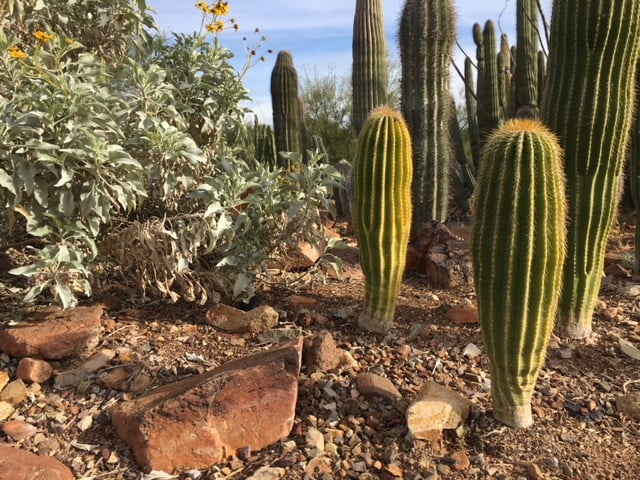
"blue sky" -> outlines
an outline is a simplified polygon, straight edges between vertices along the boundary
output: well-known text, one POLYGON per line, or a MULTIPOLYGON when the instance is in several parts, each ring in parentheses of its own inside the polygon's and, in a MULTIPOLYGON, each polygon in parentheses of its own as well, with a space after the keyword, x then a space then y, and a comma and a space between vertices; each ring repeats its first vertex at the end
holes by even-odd
MULTIPOLYGON (((351 41, 355 0, 228 0, 231 8, 231 15, 240 26, 239 32, 225 31, 220 36, 222 44, 236 52, 236 68, 241 68, 246 58, 245 49, 254 47, 262 35, 268 38, 258 53, 271 49, 275 53, 266 57, 266 61, 251 68, 244 78, 245 85, 249 90, 254 103, 249 105, 263 121, 269 122, 271 111, 269 89, 270 77, 277 51, 290 50, 300 76, 332 70, 339 74, 349 74, 351 66, 351 41), (261 30, 259 34, 253 33, 257 27, 261 30), (241 40, 247 36, 246 44, 241 40)), ((473 58, 475 51, 471 36, 472 25, 477 22, 483 24, 488 18, 497 23, 499 30, 507 34, 511 43, 515 43, 515 0, 457 0, 455 4, 458 15, 457 29, 460 44, 473 58)), ((194 7, 195 1, 157 0, 148 0, 149 5, 157 12, 156 19, 164 33, 179 32, 190 33, 199 29, 201 22, 201 12, 194 7)), ((385 25, 390 54, 397 57, 397 27, 404 0, 383 0, 385 25)), ((549 22, 551 17, 550 0, 543 0, 542 4, 549 22)), ((455 53, 458 65, 462 65, 463 55, 457 47, 455 53)), ((460 86, 454 82, 454 94, 460 86)))

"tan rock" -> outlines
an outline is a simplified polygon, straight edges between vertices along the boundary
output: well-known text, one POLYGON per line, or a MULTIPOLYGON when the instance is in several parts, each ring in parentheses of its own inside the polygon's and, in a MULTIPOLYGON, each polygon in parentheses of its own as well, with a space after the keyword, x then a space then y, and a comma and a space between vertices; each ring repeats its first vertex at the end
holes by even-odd
POLYGON ((361 394, 366 397, 379 396, 389 400, 398 400, 403 397, 401 394, 392 382, 387 378, 379 375, 368 373, 361 373, 356 378, 356 386, 361 394))
POLYGON ((10 417, 13 413, 15 409, 14 408, 11 404, 5 401, 0 400, 0 421, 3 421, 10 417))
POLYGON ((33 480, 37 479, 56 480, 73 480, 74 478, 70 469, 54 458, 46 456, 41 456, 16 448, 0 444, 0 480, 33 480))
POLYGON ((117 367, 117 368, 110 370, 105 373, 100 375, 98 379, 98 383, 102 386, 106 388, 115 388, 120 386, 129 378, 129 373, 127 369, 123 367, 117 367))
POLYGON ((0 392, 2 391, 4 387, 8 384, 10 380, 10 376, 8 372, 4 371, 0 371, 0 392))
POLYGON ((158 470, 173 472, 178 468, 193 469, 207 468, 235 454, 238 449, 249 447, 251 451, 259 450, 289 435, 294 422, 302 344, 300 339, 270 350, 233 361, 200 375, 158 388, 136 399, 118 404, 110 409, 112 423, 123 440, 132 447, 136 460, 145 471, 158 470))
POLYGON ((14 406, 18 405, 18 404, 27 399, 28 396, 26 386, 22 380, 18 379, 7 384, 0 394, 0 400, 5 401, 14 406))
POLYGON ((423 386, 407 409, 406 418, 410 438, 432 441, 438 440, 444 429, 455 429, 467 419, 473 403, 455 392, 432 381, 428 381, 423 386))
POLYGON ((20 358, 27 357, 50 359, 58 359, 75 355, 85 350, 90 350, 98 344, 101 327, 101 318, 103 311, 101 306, 94 307, 78 307, 67 311, 56 308, 52 308, 41 311, 34 312, 24 321, 19 324, 0 331, 0 350, 12 356, 20 358))
POLYGON ((107 365, 109 361, 115 357, 116 353, 115 351, 108 349, 102 349, 95 353, 87 360, 83 364, 76 368, 65 372, 63 372, 56 376, 54 383, 57 386, 61 388, 66 388, 80 384, 84 379, 107 365))
POLYGON ((323 330, 306 339, 304 343, 304 364, 309 372, 320 371, 326 372, 337 367, 340 362, 340 355, 335 340, 329 331, 323 330))
POLYGON ((226 332, 239 334, 246 333, 260 333, 277 326, 279 318, 278 314, 271 306, 259 306, 247 312, 224 304, 218 304, 207 311, 206 315, 207 323, 226 332))
POLYGON ((50 364, 43 360, 35 359, 28 357, 24 357, 19 363, 16 372, 16 377, 28 383, 43 383, 50 379, 53 374, 53 370, 50 364))

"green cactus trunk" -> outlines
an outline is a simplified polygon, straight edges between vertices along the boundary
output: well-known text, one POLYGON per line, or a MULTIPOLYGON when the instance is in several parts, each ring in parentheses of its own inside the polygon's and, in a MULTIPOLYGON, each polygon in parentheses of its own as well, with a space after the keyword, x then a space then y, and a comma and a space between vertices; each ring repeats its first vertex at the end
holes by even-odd
MULTIPOLYGON (((303 115, 300 101, 298 97, 298 77, 291 53, 287 51, 279 51, 271 76, 271 92, 273 116, 273 127, 277 152, 291 152, 304 153, 304 127, 303 115)), ((290 165, 281 164, 280 167, 288 169, 290 165)))
POLYGON ((465 61, 464 77, 465 75, 465 102, 467 114, 467 121, 471 155, 474 165, 478 166, 480 162, 479 137, 479 132, 477 116, 477 103, 474 83, 473 62, 466 56, 465 61))
MULTIPOLYGON (((482 148, 486 139, 501 123, 504 117, 501 107, 498 68, 498 56, 497 52, 495 27, 492 21, 488 19, 482 32, 482 43, 477 43, 479 51, 482 49, 482 60, 483 70, 478 72, 477 108, 478 116, 478 122, 480 137, 480 148, 482 148)), ((477 29, 474 25, 474 39, 477 42, 477 29)), ((480 65, 480 58, 478 58, 478 65, 480 65)))
POLYGON ((261 124, 256 119, 254 126, 254 140, 255 158, 260 163, 271 167, 275 167, 277 163, 277 152, 275 144, 275 139, 272 128, 269 125, 261 124))
POLYGON ((538 10, 537 0, 517 0, 516 11, 517 40, 516 49, 516 60, 515 79, 516 101, 515 110, 524 107, 528 107, 535 111, 537 116, 538 106, 538 61, 537 57, 539 48, 538 15, 538 10))
POLYGON ((553 3, 547 77, 541 114, 544 121, 559 137, 565 152, 565 168, 568 196, 568 250, 563 279, 563 291, 559 308, 559 325, 563 333, 572 339, 591 335, 593 310, 597 300, 602 277, 607 238, 617 209, 620 181, 632 120, 634 102, 635 70, 640 43, 640 0, 620 0, 608 2, 591 0, 561 0, 553 3), (576 12, 580 12, 580 21, 576 21, 576 12))
POLYGON ((562 267, 565 256, 565 200, 560 148, 555 136, 536 120, 516 119, 508 122, 488 138, 483 151, 482 170, 478 180, 474 206, 475 217, 471 249, 480 322, 490 364, 491 382, 495 419, 514 427, 526 427, 532 423, 530 402, 535 384, 545 357, 546 348, 552 331, 560 292, 562 267))
MULTIPOLYGON (((640 105, 638 105, 640 99, 636 96, 636 105, 631 137, 629 153, 629 182, 630 192, 635 212, 636 224, 634 243, 635 251, 634 272, 640 273, 640 105)), ((636 76, 636 92, 640 85, 640 76, 636 76)), ((637 63, 636 69, 640 68, 640 63, 637 63)))
POLYGON ((443 222, 448 218, 450 179, 454 156, 451 143, 449 71, 452 52, 456 36, 455 13, 451 0, 406 0, 400 22, 400 48, 402 64, 402 112, 409 128, 412 140, 414 177, 413 186, 413 231, 417 232, 421 225, 431 220, 443 222))
POLYGON ((382 0, 357 0, 354 19, 352 48, 353 62, 352 73, 353 107, 353 120, 354 130, 357 136, 371 111, 376 107, 388 103, 388 80, 387 51, 384 27, 382 0))
POLYGON ((411 226, 411 192, 412 170, 411 139, 406 123, 400 115, 387 107, 379 107, 373 111, 363 128, 358 140, 354 175, 355 179, 354 228, 359 243, 361 264, 365 279, 365 300, 364 309, 359 319, 359 325, 369 331, 385 333, 392 325, 406 260, 406 255, 411 226))

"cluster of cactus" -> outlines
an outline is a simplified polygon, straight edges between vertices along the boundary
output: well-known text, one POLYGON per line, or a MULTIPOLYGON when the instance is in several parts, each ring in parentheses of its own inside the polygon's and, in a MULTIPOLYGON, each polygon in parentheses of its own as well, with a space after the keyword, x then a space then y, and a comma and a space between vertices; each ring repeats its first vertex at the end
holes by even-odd
POLYGON ((412 208, 411 202, 412 162, 411 137, 403 117, 388 107, 382 106, 375 109, 365 123, 358 139, 354 175, 355 189, 354 212, 354 227, 360 250, 360 260, 365 279, 365 297, 364 308, 359 318, 359 325, 366 330, 383 333, 388 331, 392 325, 404 270, 411 225, 412 208))
POLYGON ((525 427, 532 424, 531 399, 536 380, 545 358, 546 349, 553 327, 561 285, 561 274, 565 253, 565 197, 560 148, 556 137, 537 120, 517 119, 509 121, 488 137, 482 152, 482 166, 478 181, 474 205, 475 221, 473 227, 471 248, 479 316, 490 365, 494 417, 512 427, 525 427))
POLYGON ((382 0, 357 0, 355 8, 352 49, 353 63, 352 71, 353 123, 355 133, 358 134, 372 110, 377 107, 388 103, 388 79, 387 50, 384 27, 382 0))
MULTIPOLYGON (((271 76, 271 91, 273 123, 275 142, 277 152, 294 152, 302 154, 306 151, 306 134, 304 109, 298 93, 298 76, 291 53, 287 51, 279 51, 271 76)), ((286 162, 285 157, 279 156, 280 167, 289 169, 291 165, 281 163, 286 162)))
POLYGON ((277 164, 277 152, 273 130, 269 125, 259 123, 257 117, 254 123, 253 137, 254 155, 257 162, 274 168, 277 164))
POLYGON ((452 52, 456 36, 455 12, 452 0, 406 0, 401 16, 399 40, 402 66, 401 97, 401 108, 412 138, 414 179, 413 184, 413 231, 417 232, 422 224, 432 220, 443 222, 448 218, 450 183, 454 154, 451 139, 451 104, 449 71, 452 52))
POLYGON ((620 180, 632 123, 636 69, 640 45, 640 0, 620 0, 613 2, 582 0, 561 0, 553 3, 547 78, 540 117, 558 136, 565 151, 565 168, 568 196, 568 253, 563 275, 563 291, 559 306, 558 319, 564 334, 573 338, 585 337, 591 334, 593 312, 601 283, 607 239, 617 208, 620 180), (581 21, 576 21, 576 12, 580 12, 581 21))

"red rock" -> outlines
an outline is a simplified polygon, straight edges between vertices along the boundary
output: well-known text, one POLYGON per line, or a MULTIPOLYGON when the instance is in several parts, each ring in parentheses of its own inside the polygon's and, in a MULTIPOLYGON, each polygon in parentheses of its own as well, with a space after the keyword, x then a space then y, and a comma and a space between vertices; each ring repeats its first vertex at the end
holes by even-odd
POLYGON ((247 312, 233 307, 222 304, 217 304, 206 312, 207 323, 226 332, 239 334, 246 333, 260 333, 275 327, 278 323, 279 317, 278 313, 270 306, 259 306, 247 312))
POLYGON ((0 480, 32 480, 36 479, 57 480, 73 480, 74 478, 70 469, 52 457, 38 455, 2 444, 0 444, 0 480))
POLYGON ((402 398, 401 394, 392 382, 387 378, 379 375, 368 373, 358 374, 356 378, 356 386, 361 394, 366 397, 379 396, 388 400, 398 400, 402 398))
POLYGON ((30 383, 43 383, 50 379, 53 374, 53 370, 50 364, 43 360, 26 357, 19 362, 16 373, 17 378, 30 383))
POLYGON ((335 340, 329 331, 323 330, 306 339, 304 343, 304 364, 310 372, 319 371, 328 371, 337 367, 340 362, 340 355, 335 340))
POLYGON ((455 305, 449 310, 444 314, 445 318, 446 318, 456 324, 476 324, 479 322, 477 309, 473 307, 462 305, 455 305))
POLYGON ((9 436, 15 441, 19 441, 23 440, 32 436, 37 432, 37 428, 33 425, 23 421, 15 420, 11 420, 2 424, 0 428, 5 434, 9 436))
POLYGON ((298 313, 303 310, 312 310, 317 304, 317 300, 313 298, 296 295, 291 295, 288 299, 289 306, 294 313, 298 313))
POLYGON ((12 356, 20 358, 27 357, 50 359, 58 359, 71 356, 95 347, 99 341, 101 317, 104 309, 100 306, 94 307, 79 307, 71 310, 49 309, 32 313, 31 317, 17 325, 0 331, 0 350, 12 356))
POLYGON ((250 447, 251 451, 259 450, 288 436, 293 426, 297 396, 302 344, 301 339, 273 349, 230 362, 206 373, 160 387, 136 399, 118 404, 110 409, 111 420, 119 435, 133 450, 136 460, 144 471, 159 470, 173 473, 177 468, 194 469, 207 468, 234 455, 238 449, 250 447))

